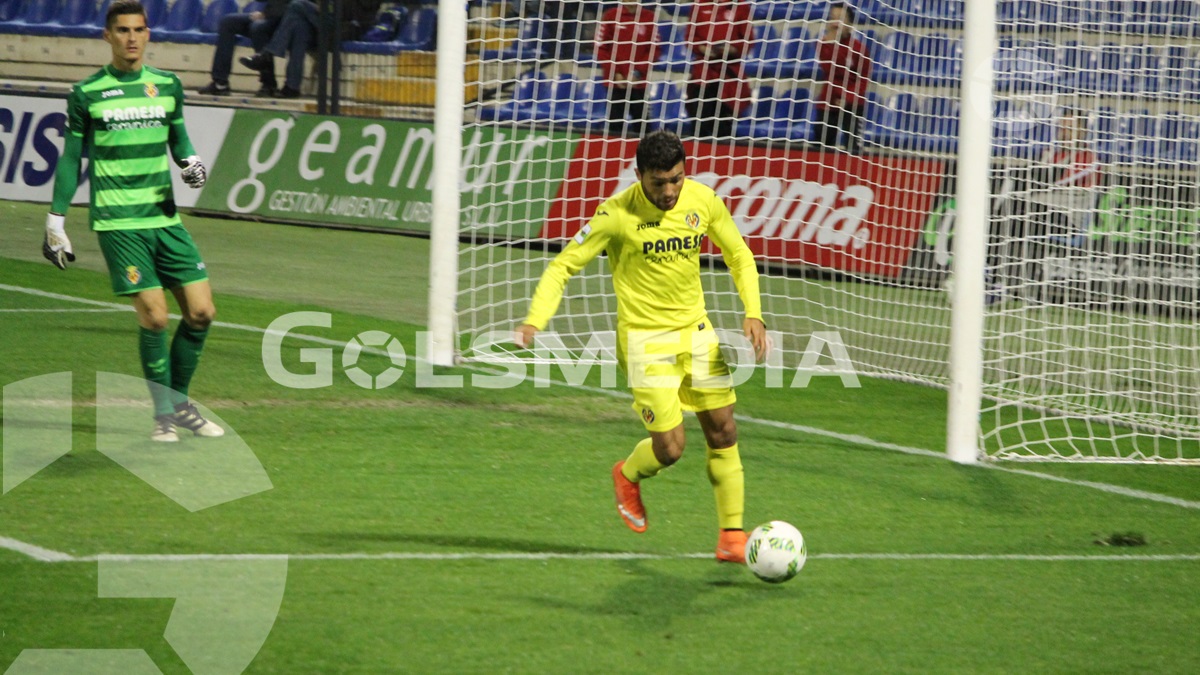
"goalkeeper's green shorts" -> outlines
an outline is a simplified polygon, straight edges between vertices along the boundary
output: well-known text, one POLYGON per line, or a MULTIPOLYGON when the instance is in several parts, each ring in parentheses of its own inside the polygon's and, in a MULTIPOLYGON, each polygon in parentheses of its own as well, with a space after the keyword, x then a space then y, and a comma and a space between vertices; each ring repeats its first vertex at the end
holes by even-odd
POLYGON ((108 266, 114 293, 118 295, 129 295, 156 288, 173 289, 208 279, 207 271, 196 246, 190 235, 182 225, 172 225, 167 227, 129 230, 110 230, 97 232, 100 246, 108 266))

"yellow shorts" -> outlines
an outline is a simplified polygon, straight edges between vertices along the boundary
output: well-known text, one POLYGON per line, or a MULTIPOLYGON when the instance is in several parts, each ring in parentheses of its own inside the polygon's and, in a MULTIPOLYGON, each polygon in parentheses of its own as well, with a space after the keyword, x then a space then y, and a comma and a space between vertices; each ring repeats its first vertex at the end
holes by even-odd
POLYGON ((683 423, 682 410, 697 412, 713 410, 731 405, 736 401, 730 370, 721 353, 716 333, 707 319, 701 323, 677 330, 658 331, 618 330, 618 348, 620 365, 634 394, 633 409, 640 415, 646 430, 654 432, 668 431, 683 423))

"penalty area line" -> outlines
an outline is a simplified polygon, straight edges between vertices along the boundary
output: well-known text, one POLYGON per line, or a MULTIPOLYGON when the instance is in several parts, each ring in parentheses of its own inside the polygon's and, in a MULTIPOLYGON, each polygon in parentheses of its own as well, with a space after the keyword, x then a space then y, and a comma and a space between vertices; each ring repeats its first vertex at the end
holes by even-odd
MULTIPOLYGON (((1068 478, 1056 475, 982 462, 965 466, 1014 474, 1098 491, 1136 499, 1166 504, 1193 510, 1200 510, 1200 502, 1111 484, 1068 478)), ((803 425, 737 414, 738 421, 783 429, 799 433, 828 438, 866 447, 943 460, 948 460, 945 453, 926 449, 889 443, 854 434, 849 434, 803 425)), ((131 306, 56 293, 25 287, 0 284, 0 291, 8 291, 59 300, 72 301, 92 306, 133 311, 131 306)), ((552 385, 570 387, 612 397, 632 399, 628 392, 568 383, 548 378, 539 378, 535 376, 527 379, 552 385)), ((331 339, 290 332, 287 337, 333 347, 342 347, 346 343, 331 339)), ((216 321, 215 326, 263 334, 280 334, 262 327, 216 321)), ((490 374, 498 374, 495 369, 469 364, 459 364, 462 368, 490 374)), ((377 356, 389 357, 387 350, 366 346, 361 351, 377 356)), ((412 360, 429 363, 419 355, 413 355, 412 360)), ((171 318, 180 319, 178 314, 170 314, 171 318)))

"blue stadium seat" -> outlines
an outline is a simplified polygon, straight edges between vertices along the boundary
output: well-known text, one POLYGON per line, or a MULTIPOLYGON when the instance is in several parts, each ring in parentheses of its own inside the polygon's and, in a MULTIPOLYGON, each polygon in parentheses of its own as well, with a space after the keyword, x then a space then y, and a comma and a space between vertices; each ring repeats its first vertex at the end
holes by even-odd
POLYGON ((666 81, 659 81, 651 83, 648 94, 648 126, 651 130, 666 129, 680 135, 687 135, 691 127, 691 121, 684 105, 684 99, 682 91, 674 82, 666 81))
MULTIPOLYGON (((735 129, 735 135, 745 137, 766 138, 771 137, 776 127, 773 115, 775 106, 778 100, 774 97, 774 93, 771 87, 761 87, 756 90, 753 103, 742 114, 738 120, 735 129)), ((786 118, 782 124, 786 125, 786 118)))
POLYGON ((201 41, 199 30, 204 10, 201 0, 174 0, 168 11, 167 16, 161 28, 155 31, 153 36, 156 41, 163 42, 184 42, 195 43, 201 41))
POLYGON ((12 3, 20 2, 14 12, 11 8, 5 14, 12 13, 12 18, 0 24, 0 28, 3 32, 30 35, 51 35, 58 26, 58 21, 54 18, 60 13, 59 0, 8 0, 12 3))
POLYGON ((1174 112, 1168 112, 1160 119, 1158 127, 1158 139, 1156 151, 1156 158, 1160 166, 1166 165, 1194 171, 1200 163, 1200 117, 1185 115, 1174 112))
POLYGON ((1000 91, 1040 92, 1053 90, 1055 84, 1056 68, 1056 48, 1053 43, 1019 39, 1015 39, 1010 36, 1001 36, 999 49, 994 62, 996 87, 1000 91))
POLYGON ((871 56, 873 64, 873 80, 878 83, 891 84, 910 84, 917 81, 916 66, 916 40, 913 35, 902 31, 893 31, 884 37, 882 43, 878 43, 877 51, 871 56))
POLYGON ((961 29, 963 25, 965 12, 965 0, 920 0, 920 2, 914 9, 922 18, 924 25, 946 28, 961 29))
POLYGON ((1163 16, 1167 17, 1168 33, 1174 36, 1187 37, 1200 37, 1200 4, 1192 0, 1172 0, 1163 16))
POLYGON ((785 77, 781 73, 790 70, 790 65, 781 60, 783 49, 783 39, 771 24, 754 25, 753 32, 754 38, 751 45, 750 51, 744 63, 744 71, 747 76, 762 78, 772 78, 785 77))
POLYGON ((358 40, 362 42, 383 43, 393 42, 401 27, 408 21, 409 8, 403 5, 393 5, 389 8, 380 10, 375 19, 375 24, 364 33, 358 40))
POLYGON ((398 31, 395 42, 399 50, 418 51, 432 51, 436 49, 437 26, 437 9, 432 7, 423 7, 412 12, 409 16, 407 23, 398 31))
POLYGON ((581 80, 576 89, 576 97, 571 103, 570 120, 573 125, 588 131, 603 129, 607 123, 608 115, 608 91, 601 78, 597 77, 591 79, 581 80))
POLYGON ((100 36, 101 30, 95 23, 98 11, 97 3, 93 0, 64 0, 60 15, 61 26, 56 34, 62 37, 83 38, 95 38, 100 36))
POLYGON ((1077 91, 1094 91, 1096 87, 1097 68, 1099 63, 1099 49, 1090 45, 1082 44, 1072 40, 1064 43, 1058 48, 1056 81, 1059 89, 1066 92, 1077 91))
POLYGON ((934 33, 923 36, 917 44, 917 53, 914 68, 917 82, 929 85, 949 85, 957 83, 961 79, 962 59, 962 41, 940 33, 934 33))
POLYGON ((889 147, 904 147, 910 134, 909 132, 915 125, 912 119, 917 112, 915 95, 909 93, 893 94, 882 102, 872 106, 869 97, 868 114, 863 133, 865 143, 889 147))
POLYGON ((539 16, 523 19, 518 36, 514 41, 502 50, 489 49, 484 51, 482 55, 483 60, 498 60, 529 61, 536 60, 544 56, 541 43, 542 23, 539 16))
POLYGON ((762 87, 758 90, 754 105, 737 121, 735 136, 762 139, 805 141, 811 140, 813 133, 813 108, 808 89, 801 87, 777 94, 769 87, 762 87))
POLYGON ((572 74, 561 74, 553 80, 548 90, 543 90, 547 95, 540 99, 535 100, 530 119, 545 122, 571 122, 574 103, 577 99, 578 81, 572 74))
POLYGON ((528 120, 533 118, 533 109, 536 102, 548 98, 550 90, 551 82, 540 70, 521 77, 515 85, 511 99, 497 105, 485 105, 480 108, 479 117, 483 120, 528 120))
POLYGON ((691 52, 687 39, 687 33, 684 25, 669 21, 658 24, 659 33, 660 53, 658 62, 654 66, 654 70, 666 70, 674 72, 686 72, 691 64, 691 52))
POLYGON ((957 99, 948 97, 931 97, 925 100, 921 113, 919 128, 915 135, 919 137, 919 149, 938 152, 953 152, 957 150, 960 116, 960 107, 957 99))
POLYGON ((822 19, 827 15, 828 5, 824 0, 811 0, 799 2, 788 0, 780 1, 759 1, 754 4, 753 13, 753 18, 760 21, 792 21, 822 19))
MULTIPOLYGON (((795 79, 814 79, 820 75, 820 68, 817 51, 818 47, 818 41, 810 35, 803 26, 794 26, 789 28, 784 40, 783 52, 781 56, 782 61, 790 66, 790 76, 795 79)), ((862 35, 858 35, 866 47, 870 49, 869 41, 862 35)))

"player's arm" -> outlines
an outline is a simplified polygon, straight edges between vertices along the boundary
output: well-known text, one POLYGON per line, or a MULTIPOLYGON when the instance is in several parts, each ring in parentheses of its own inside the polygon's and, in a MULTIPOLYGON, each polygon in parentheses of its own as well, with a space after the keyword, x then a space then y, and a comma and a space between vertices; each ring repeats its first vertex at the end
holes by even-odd
POLYGON ((184 121, 183 112, 184 103, 183 88, 178 79, 175 77, 175 108, 169 121, 168 136, 168 145, 175 163, 182 169, 182 179, 190 188, 200 188, 205 184, 207 177, 207 170, 201 159, 196 153, 188 135, 184 121))
POLYGON ((65 232, 65 216, 77 188, 82 159, 83 141, 87 123, 86 105, 82 100, 82 93, 74 88, 68 99, 66 125, 64 129, 64 147, 56 167, 50 212, 47 217, 43 245, 43 255, 58 268, 65 270, 68 262, 74 262, 76 258, 70 241, 65 232))
POLYGON ((514 339, 517 345, 523 348, 531 346, 537 332, 544 329, 559 307, 567 281, 605 249, 611 237, 610 218, 606 215, 596 217, 581 229, 562 251, 552 260, 542 275, 531 300, 529 312, 517 330, 514 339))
POLYGON ((746 244, 721 199, 714 195, 713 199, 717 202, 712 223, 708 230, 708 237, 721 249, 723 258, 734 280, 745 311, 743 326, 744 335, 750 340, 758 360, 765 360, 770 348, 762 315, 758 272, 753 253, 746 244))

